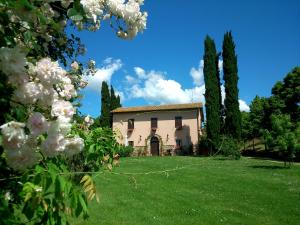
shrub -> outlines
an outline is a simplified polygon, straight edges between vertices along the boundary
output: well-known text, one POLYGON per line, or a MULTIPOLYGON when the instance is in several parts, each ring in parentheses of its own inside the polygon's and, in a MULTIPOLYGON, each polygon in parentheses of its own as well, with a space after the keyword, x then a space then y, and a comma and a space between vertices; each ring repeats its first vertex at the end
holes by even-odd
POLYGON ((128 145, 129 146, 119 145, 119 147, 116 152, 116 153, 120 155, 120 157, 129 157, 131 155, 134 150, 134 148, 132 146, 128 145))
POLYGON ((219 149, 220 153, 221 154, 226 157, 228 157, 234 159, 240 159, 241 155, 238 141, 230 137, 224 136, 223 138, 219 149))

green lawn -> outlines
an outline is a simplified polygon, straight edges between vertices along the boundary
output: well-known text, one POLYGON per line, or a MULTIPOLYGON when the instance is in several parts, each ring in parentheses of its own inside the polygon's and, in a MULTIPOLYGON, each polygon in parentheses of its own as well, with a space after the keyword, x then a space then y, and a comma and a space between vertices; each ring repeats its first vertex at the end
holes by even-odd
POLYGON ((281 225, 300 224, 300 165, 295 165, 290 169, 283 168, 283 163, 257 159, 243 158, 238 161, 225 160, 221 158, 181 157, 145 157, 135 158, 122 158, 120 167, 114 169, 115 174, 107 172, 96 177, 97 187, 100 194, 100 204, 93 201, 90 205, 90 217, 87 221, 77 220, 74 224, 114 224, 118 225, 125 224, 131 225, 152 224, 172 225, 181 224, 187 225, 196 224, 276 224, 281 225), (139 173, 176 168, 180 169, 164 173, 158 173, 128 175, 123 173, 139 173))

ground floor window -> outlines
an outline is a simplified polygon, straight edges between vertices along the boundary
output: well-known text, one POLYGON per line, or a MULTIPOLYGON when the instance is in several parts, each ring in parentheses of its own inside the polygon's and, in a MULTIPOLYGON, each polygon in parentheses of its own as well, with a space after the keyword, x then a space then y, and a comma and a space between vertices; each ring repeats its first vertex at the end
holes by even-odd
POLYGON ((182 144, 182 143, 181 139, 176 139, 176 148, 181 148, 182 144))
POLYGON ((128 145, 134 147, 134 141, 128 141, 128 145))

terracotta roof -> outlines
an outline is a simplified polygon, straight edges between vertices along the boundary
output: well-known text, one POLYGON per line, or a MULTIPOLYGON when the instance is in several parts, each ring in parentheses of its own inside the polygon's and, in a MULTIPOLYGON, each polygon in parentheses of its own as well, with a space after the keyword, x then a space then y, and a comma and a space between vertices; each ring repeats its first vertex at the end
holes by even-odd
POLYGON ((121 107, 111 111, 113 113, 118 113, 133 112, 137 112, 154 111, 158 111, 173 110, 177 110, 192 109, 203 108, 202 103, 191 103, 187 104, 176 104, 164 105, 146 106, 130 107, 124 108, 126 107, 121 107))

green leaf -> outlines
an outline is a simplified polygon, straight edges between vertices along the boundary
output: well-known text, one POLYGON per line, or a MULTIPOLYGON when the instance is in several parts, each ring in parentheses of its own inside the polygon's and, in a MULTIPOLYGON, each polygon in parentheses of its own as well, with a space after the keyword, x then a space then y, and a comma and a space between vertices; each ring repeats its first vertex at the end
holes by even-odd
POLYGON ((72 20, 77 21, 79 21, 83 19, 83 17, 76 9, 72 8, 70 8, 67 12, 68 17, 72 20))
POLYGON ((28 44, 32 38, 32 35, 30 31, 26 31, 24 34, 24 39, 26 44, 27 43, 28 44))

